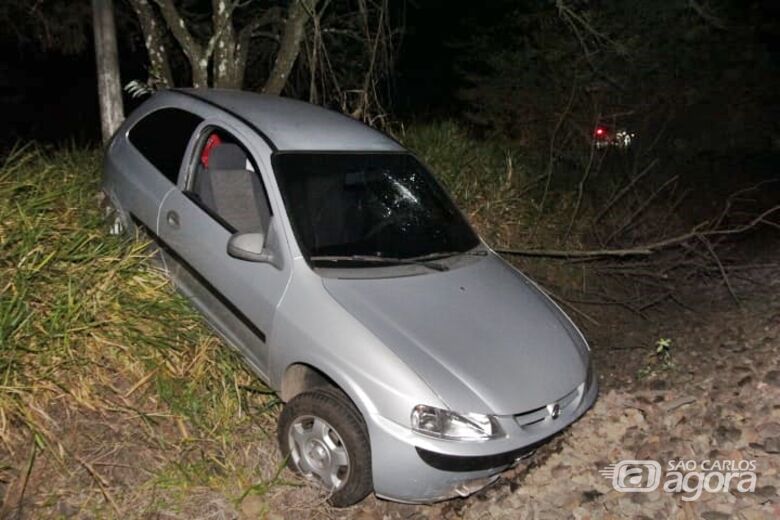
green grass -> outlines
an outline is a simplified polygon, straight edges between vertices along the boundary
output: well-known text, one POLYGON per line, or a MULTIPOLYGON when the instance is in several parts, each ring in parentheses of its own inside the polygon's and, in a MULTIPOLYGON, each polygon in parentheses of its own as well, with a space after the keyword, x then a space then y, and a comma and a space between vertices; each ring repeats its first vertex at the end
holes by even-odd
POLYGON ((401 137, 405 145, 411 149, 432 169, 483 236, 492 244, 504 244, 511 241, 517 229, 532 220, 532 204, 520 193, 532 178, 522 165, 522 160, 518 153, 489 142, 478 142, 468 136, 466 131, 456 123, 445 121, 426 125, 413 126, 405 130, 401 137))
POLYGON ((176 294, 163 276, 150 265, 148 243, 108 235, 98 201, 101 155, 98 151, 74 149, 48 151, 33 145, 13 150, 0 165, 0 461, 0 486, 18 487, 28 460, 30 439, 37 439, 47 462, 36 462, 31 478, 66 479, 77 459, 86 460, 81 441, 68 442, 63 433, 73 416, 107 417, 105 422, 77 433, 98 438, 116 426, 147 438, 139 462, 147 473, 147 484, 184 488, 196 486, 230 490, 233 497, 265 480, 260 471, 248 466, 238 444, 249 435, 269 444, 276 400, 210 332, 184 298, 176 294), (56 475, 36 474, 52 470, 56 475))

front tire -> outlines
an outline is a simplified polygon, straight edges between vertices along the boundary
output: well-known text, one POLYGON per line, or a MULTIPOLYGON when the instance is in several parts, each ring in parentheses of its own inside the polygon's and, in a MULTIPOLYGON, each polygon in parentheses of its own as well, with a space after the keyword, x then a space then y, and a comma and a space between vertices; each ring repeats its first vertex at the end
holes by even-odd
POLYGON ((292 470, 317 483, 330 493, 329 503, 336 507, 346 507, 361 501, 373 490, 370 445, 365 423, 360 413, 345 394, 333 388, 319 388, 298 395, 288 402, 280 415, 278 429, 278 440, 283 455, 288 457, 288 465, 292 470))

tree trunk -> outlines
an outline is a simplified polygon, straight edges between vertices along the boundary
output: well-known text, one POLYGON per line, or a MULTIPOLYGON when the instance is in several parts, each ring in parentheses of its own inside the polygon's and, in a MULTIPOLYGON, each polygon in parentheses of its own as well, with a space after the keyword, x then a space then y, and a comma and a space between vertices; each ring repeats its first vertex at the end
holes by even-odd
POLYGON ((172 0, 155 0, 167 25, 174 37, 181 47, 191 66, 192 81, 192 85, 197 88, 204 88, 208 87, 208 72, 209 50, 203 47, 189 31, 184 20, 180 15, 175 6, 172 0))
MULTIPOLYGON (((220 88, 238 88, 242 86, 253 31, 278 20, 282 7, 275 6, 260 10, 238 31, 233 24, 233 12, 240 2, 228 0, 211 0, 212 12, 212 36, 206 41, 192 33, 173 0, 128 0, 133 7, 140 21, 150 62, 150 76, 158 83, 154 86, 168 87, 173 85, 168 58, 162 39, 164 27, 169 30, 189 62, 192 76, 192 85, 197 88, 204 88, 210 85, 220 88), (159 10, 151 8, 154 3, 159 10), (212 73, 209 79, 209 66, 212 73)), ((285 85, 300 51, 306 25, 319 0, 291 0, 287 12, 287 17, 274 65, 263 91, 272 94, 280 94, 285 85)))
POLYGON ((212 61, 213 70, 212 77, 215 88, 241 88, 236 79, 237 75, 236 70, 237 65, 236 54, 236 36, 232 21, 232 9, 228 7, 228 0, 212 0, 212 22, 214 34, 213 39, 214 43, 212 61))
POLYGON ((311 13, 316 8, 317 0, 293 0, 288 10, 287 20, 281 38, 280 45, 273 68, 263 89, 264 93, 279 95, 287 82, 288 77, 299 54, 305 27, 311 13))
POLYGON ((121 124, 123 120, 123 110, 118 59, 117 43, 112 0, 92 0, 95 53, 97 68, 98 90, 101 119, 102 141, 106 143, 121 124))
POLYGON ((163 39, 164 29, 159 22, 152 6, 148 0, 129 0, 139 20, 141 27, 150 64, 149 77, 147 83, 151 86, 159 88, 169 88, 174 86, 173 78, 168 58, 168 54, 165 48, 163 39))
POLYGON ((239 31, 235 49, 235 81, 238 88, 242 88, 251 41, 253 36, 253 32, 261 27, 268 25, 278 20, 281 15, 281 8, 277 6, 266 9, 265 11, 256 13, 255 17, 251 20, 239 31))

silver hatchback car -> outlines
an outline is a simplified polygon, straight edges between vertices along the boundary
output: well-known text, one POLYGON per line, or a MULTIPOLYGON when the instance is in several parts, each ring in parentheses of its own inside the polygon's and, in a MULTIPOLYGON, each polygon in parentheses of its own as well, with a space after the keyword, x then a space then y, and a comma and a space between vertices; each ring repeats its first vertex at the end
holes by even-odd
POLYGON ((116 212, 115 227, 129 231, 140 226, 158 243, 166 271, 224 340, 241 352, 247 363, 286 403, 279 420, 278 440, 291 468, 327 488, 333 506, 349 506, 373 491, 380 497, 405 502, 429 502, 472 493, 493 481, 497 475, 583 414, 596 400, 597 386, 586 341, 568 317, 534 283, 495 254, 482 242, 426 167, 396 141, 346 116, 295 100, 227 90, 171 90, 155 94, 128 118, 108 145, 103 189, 116 212))

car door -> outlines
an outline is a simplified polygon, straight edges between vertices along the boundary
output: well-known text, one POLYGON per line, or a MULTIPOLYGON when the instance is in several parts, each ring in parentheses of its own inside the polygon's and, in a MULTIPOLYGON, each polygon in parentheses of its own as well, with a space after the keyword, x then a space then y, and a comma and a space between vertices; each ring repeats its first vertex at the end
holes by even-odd
POLYGON ((158 217, 159 207, 164 197, 177 184, 182 162, 196 129, 203 122, 203 118, 189 111, 163 104, 143 114, 139 119, 137 115, 130 116, 127 138, 115 138, 110 145, 110 151, 106 156, 108 191, 120 202, 119 206, 137 221, 150 230, 154 231, 158 217))
POLYGON ((264 176, 271 173, 260 169, 259 153, 271 153, 255 136, 244 134, 220 121, 207 120, 197 130, 190 145, 178 185, 164 198, 158 215, 157 234, 166 246, 165 261, 171 276, 223 337, 242 352, 262 378, 266 378, 268 361, 268 341, 273 324, 274 312, 282 296, 291 272, 285 241, 281 239, 283 232, 268 198, 264 176), (275 259, 273 263, 248 261, 231 257, 227 251, 228 242, 239 226, 243 232, 263 231, 275 259), (222 136, 218 150, 228 145, 245 153, 245 161, 233 157, 228 169, 203 166, 211 153, 216 158, 216 151, 211 150, 214 135, 222 136), (220 199, 220 183, 236 176, 254 188, 253 197, 244 198, 248 189, 235 189, 235 183, 230 185, 233 192, 220 199), (201 189, 205 182, 211 182, 212 194, 201 189), (214 200, 220 200, 221 205, 215 206, 214 200), (263 207, 255 212, 254 205, 263 207))

